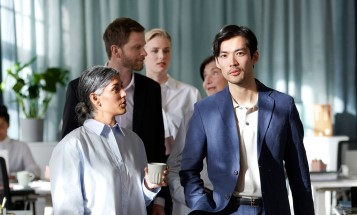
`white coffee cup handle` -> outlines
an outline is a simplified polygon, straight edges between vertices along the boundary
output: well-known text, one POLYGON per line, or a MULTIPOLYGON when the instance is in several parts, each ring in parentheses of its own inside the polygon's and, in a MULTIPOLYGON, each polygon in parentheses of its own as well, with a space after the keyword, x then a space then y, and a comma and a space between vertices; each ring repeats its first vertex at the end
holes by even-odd
POLYGON ((30 181, 34 180, 35 176, 33 173, 29 172, 28 174, 29 180, 30 181))

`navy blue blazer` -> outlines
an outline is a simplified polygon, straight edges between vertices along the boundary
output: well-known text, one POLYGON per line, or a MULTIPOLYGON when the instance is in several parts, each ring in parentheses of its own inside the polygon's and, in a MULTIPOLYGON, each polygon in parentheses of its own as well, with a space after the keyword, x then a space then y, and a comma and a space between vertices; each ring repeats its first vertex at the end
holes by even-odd
MULTIPOLYGON (((228 87, 222 91, 202 100, 195 104, 193 116, 190 120, 184 149, 182 155, 180 177, 188 206, 194 211, 199 210, 211 212, 219 212, 226 207, 231 197, 237 182, 240 169, 240 144, 232 99, 228 87), (205 194, 203 182, 199 177, 203 166, 203 160, 206 157, 209 178, 215 188, 211 194, 205 194)), ((314 214, 310 177, 306 154, 303 142, 303 127, 299 115, 292 97, 267 87, 257 80, 259 94, 258 101, 258 127, 257 134, 258 162, 260 175, 262 196, 264 204, 264 210, 267 215, 290 215, 290 209, 286 184, 285 169, 292 192, 295 215, 304 214, 302 215, 314 214)))

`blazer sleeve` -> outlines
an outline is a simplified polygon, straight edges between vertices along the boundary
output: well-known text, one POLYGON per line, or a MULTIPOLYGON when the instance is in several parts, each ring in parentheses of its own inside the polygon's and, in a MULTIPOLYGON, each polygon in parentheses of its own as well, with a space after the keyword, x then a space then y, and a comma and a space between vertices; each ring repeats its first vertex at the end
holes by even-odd
POLYGON ((293 198, 294 212, 296 215, 301 214, 307 215, 308 214, 314 214, 314 208, 312 196, 311 185, 310 177, 305 148, 304 149, 303 138, 304 134, 303 127, 300 117, 293 99, 292 98, 290 107, 291 107, 289 119, 289 133, 288 138, 289 144, 287 144, 286 152, 284 160, 285 160, 285 168, 289 179, 289 183, 291 190, 293 198))
POLYGON ((193 210, 205 208, 214 208, 205 204, 211 201, 210 201, 204 191, 204 185, 203 181, 200 176, 200 172, 202 171, 203 167, 203 161, 206 156, 206 143, 207 145, 206 135, 202 124, 202 120, 199 113, 199 109, 196 103, 194 110, 194 112, 190 120, 186 136, 185 143, 182 154, 181 169, 179 173, 181 185, 184 187, 184 192, 187 205, 193 210))
POLYGON ((64 108, 62 122, 62 138, 64 137, 73 130, 79 127, 80 126, 78 122, 76 117, 75 108, 78 102, 77 91, 77 87, 79 82, 78 78, 69 83, 66 94, 66 98, 64 108))

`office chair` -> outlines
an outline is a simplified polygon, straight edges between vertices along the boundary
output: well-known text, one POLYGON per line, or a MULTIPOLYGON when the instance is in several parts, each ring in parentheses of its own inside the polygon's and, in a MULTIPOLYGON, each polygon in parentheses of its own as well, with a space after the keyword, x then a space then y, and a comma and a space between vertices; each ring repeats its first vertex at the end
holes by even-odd
MULTIPOLYGON (((346 164, 350 169, 355 166, 355 162, 347 160, 348 157, 346 156, 348 151, 351 151, 356 152, 356 156, 357 154, 357 140, 348 140, 344 141, 340 141, 338 144, 337 164, 337 168, 341 168, 341 165, 346 164), (350 162, 352 163, 347 163, 350 162)), ((355 172, 353 173, 357 175, 357 172, 355 172)), ((357 160, 357 157, 356 158, 357 160)))
MULTIPOLYGON (((345 141, 340 141, 338 144, 337 165, 337 169, 338 167, 341 171, 341 165, 345 165, 349 168, 349 174, 356 175, 357 175, 357 171, 356 170, 352 171, 350 171, 351 169, 355 168, 355 163, 357 160, 356 161, 352 161, 353 159, 357 159, 357 156, 356 157, 351 160, 346 159, 348 158, 347 154, 350 153, 356 153, 356 156, 357 154, 357 140, 347 140, 345 141)), ((350 189, 344 189, 346 190, 341 190, 336 192, 336 196, 337 202, 340 200, 350 200, 350 189)), ((349 155, 349 159, 351 159, 351 155, 349 155)))
POLYGON ((5 196, 7 200, 5 206, 8 210, 24 210, 25 208, 25 203, 32 203, 33 207, 33 215, 36 215, 35 204, 36 199, 30 198, 28 197, 31 195, 35 194, 35 192, 33 189, 17 190, 12 190, 10 189, 9 180, 5 159, 2 157, 0 157, 0 198, 1 203, 5 196), (13 202, 11 198, 15 196, 25 197, 25 201, 17 201, 13 202))
POLYGON ((4 197, 6 197, 7 200, 5 206, 7 208, 11 208, 11 198, 9 182, 7 170, 5 160, 3 157, 0 157, 0 195, 0 201, 2 202, 4 197))

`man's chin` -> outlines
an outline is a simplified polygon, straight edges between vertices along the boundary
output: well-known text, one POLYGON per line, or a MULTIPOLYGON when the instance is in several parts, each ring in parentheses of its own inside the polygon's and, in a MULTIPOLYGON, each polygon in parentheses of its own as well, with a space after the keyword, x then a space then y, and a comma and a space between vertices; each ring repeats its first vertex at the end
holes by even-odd
POLYGON ((144 64, 143 63, 141 64, 137 64, 133 66, 133 70, 136 71, 140 71, 144 68, 144 64))

